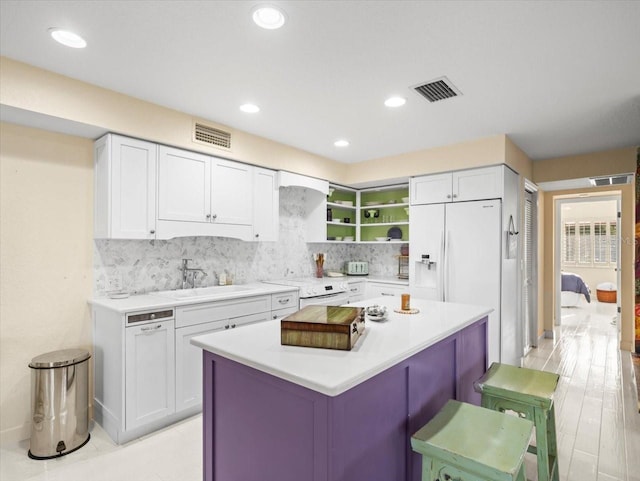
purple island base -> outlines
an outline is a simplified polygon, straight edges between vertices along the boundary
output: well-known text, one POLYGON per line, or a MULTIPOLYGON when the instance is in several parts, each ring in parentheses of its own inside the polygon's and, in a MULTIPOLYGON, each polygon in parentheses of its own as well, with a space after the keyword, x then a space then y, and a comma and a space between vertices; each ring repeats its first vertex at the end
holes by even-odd
POLYGON ((487 321, 486 317, 339 395, 331 397, 205 351, 203 357, 204 480, 210 481, 419 481, 421 476, 421 457, 411 451, 410 436, 430 420, 450 398, 479 405, 480 399, 472 384, 486 371, 486 333, 487 321))

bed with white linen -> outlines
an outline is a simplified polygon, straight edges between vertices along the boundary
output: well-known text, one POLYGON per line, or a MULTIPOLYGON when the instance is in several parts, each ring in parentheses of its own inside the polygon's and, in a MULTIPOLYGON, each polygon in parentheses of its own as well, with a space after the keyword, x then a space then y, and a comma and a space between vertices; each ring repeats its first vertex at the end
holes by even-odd
POLYGON ((561 277, 561 307, 577 307, 581 302, 583 298, 589 303, 591 302, 589 288, 580 276, 574 273, 562 272, 561 277))

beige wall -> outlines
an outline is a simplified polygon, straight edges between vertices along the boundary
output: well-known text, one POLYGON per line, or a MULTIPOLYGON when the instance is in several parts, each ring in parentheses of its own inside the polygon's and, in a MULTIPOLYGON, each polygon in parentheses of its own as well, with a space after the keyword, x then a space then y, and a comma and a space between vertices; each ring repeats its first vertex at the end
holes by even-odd
POLYGON ((368 182, 374 182, 383 180, 437 172, 444 172, 454 170, 494 164, 500 164, 505 162, 505 135, 499 135, 491 137, 464 142, 458 144, 445 146, 360 162, 348 164, 343 183, 349 185, 368 182))
POLYGON ((277 169, 287 170, 325 179, 340 180, 347 168, 344 164, 328 159, 208 120, 203 122, 232 133, 232 152, 192 142, 193 116, 147 102, 0 56, 0 103, 8 106, 96 127, 109 131, 177 147, 277 169))
POLYGON ((632 173, 636 172, 636 147, 625 148, 566 157, 541 160, 533 162, 533 180, 537 183, 605 175, 632 173))
POLYGON ((0 304, 0 432, 3 438, 10 436, 22 439, 29 437, 30 397, 30 371, 28 364, 34 356, 50 351, 71 347, 92 348, 90 313, 87 303, 92 294, 92 254, 93 178, 92 141, 0 123, 0 304))

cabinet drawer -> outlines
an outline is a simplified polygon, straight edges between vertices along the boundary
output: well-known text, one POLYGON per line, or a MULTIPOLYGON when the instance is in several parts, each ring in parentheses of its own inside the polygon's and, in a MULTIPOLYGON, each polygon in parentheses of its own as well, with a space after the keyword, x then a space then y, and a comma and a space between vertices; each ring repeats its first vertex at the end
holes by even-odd
POLYGON ((199 324, 206 322, 235 318, 248 315, 262 313, 271 311, 271 296, 260 296, 207 303, 190 305, 176 308, 176 327, 182 327, 199 324))
POLYGON ((248 315, 230 319, 228 323, 228 328, 234 328, 249 324, 260 322, 264 322, 270 320, 270 311, 260 313, 248 315))
POLYGON ((298 294, 296 290, 291 292, 284 293, 278 294, 272 294, 271 299, 271 311, 279 310, 287 308, 294 308, 298 311, 299 305, 298 294))
POLYGON ((364 295, 364 282, 359 282, 355 283, 349 283, 348 286, 348 293, 350 301, 354 296, 364 295))
POLYGON ((375 283, 367 283, 367 293, 366 297, 370 298, 392 296, 398 296, 409 291, 408 286, 399 285, 395 284, 375 283))
POLYGON ((292 307, 290 308, 280 309, 272 311, 271 316, 272 319, 276 319, 285 317, 298 311, 298 307, 292 307))

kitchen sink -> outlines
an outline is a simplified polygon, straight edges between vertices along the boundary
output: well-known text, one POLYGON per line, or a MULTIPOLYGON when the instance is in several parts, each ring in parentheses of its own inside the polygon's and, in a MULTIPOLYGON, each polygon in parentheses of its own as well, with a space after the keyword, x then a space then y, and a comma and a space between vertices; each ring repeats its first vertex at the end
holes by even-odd
POLYGON ((232 293, 249 291, 256 289, 253 287, 247 287, 239 285, 228 285, 224 286, 213 286, 188 289, 183 289, 160 291, 149 293, 152 295, 174 299, 182 300, 187 299, 210 298, 227 295, 232 293))

